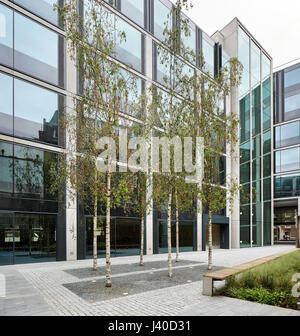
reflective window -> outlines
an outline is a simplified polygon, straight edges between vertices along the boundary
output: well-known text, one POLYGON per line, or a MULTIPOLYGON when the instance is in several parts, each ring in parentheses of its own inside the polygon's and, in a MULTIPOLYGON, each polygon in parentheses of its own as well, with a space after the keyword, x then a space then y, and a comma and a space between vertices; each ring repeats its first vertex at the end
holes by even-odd
POLYGON ((263 84, 263 129, 266 130, 270 128, 271 126, 271 79, 270 77, 264 81, 263 84))
POLYGON ((242 144, 245 141, 250 139, 250 94, 247 95, 247 96, 240 100, 240 111, 241 137, 240 141, 241 141, 242 144))
POLYGON ((266 154, 270 152, 271 152, 271 131, 264 133, 263 136, 263 150, 264 154, 266 154))
POLYGON ((183 56, 192 63, 195 63, 196 59, 196 30, 195 25, 191 22, 190 22, 186 16, 183 16, 182 18, 184 26, 182 30, 181 31, 181 37, 183 45, 184 50, 185 52, 183 56))
POLYGON ((7 7, 0 4, 0 63, 12 67, 13 65, 13 11, 11 10, 7 7))
POLYGON ((208 72, 212 77, 214 74, 214 42, 210 40, 210 38, 203 33, 202 48, 203 57, 204 65, 204 71, 208 72))
POLYGON ((252 127, 253 137, 261 132, 261 87, 259 86, 253 90, 252 93, 252 127))
POLYGON ((264 202, 264 236, 264 246, 270 246, 271 244, 272 237, 271 233, 272 229, 272 206, 271 202, 264 202))
POLYGON ((270 154, 263 156, 263 176, 264 178, 267 177, 271 176, 272 169, 271 166, 271 154, 270 154))
POLYGON ((0 193, 13 193, 15 196, 25 198, 49 200, 54 200, 57 198, 49 193, 50 184, 49 173, 51 163, 53 163, 56 158, 56 154, 38 149, 15 145, 14 146, 8 143, 0 142, 0 160, 1 164, 0 177, 0 193))
POLYGON ((59 84, 58 72, 59 74, 58 63, 59 65, 58 54, 59 38, 56 33, 25 17, 16 13, 15 16, 15 53, 14 58, 15 62, 15 66, 18 70, 23 71, 29 74, 43 79, 57 85, 59 84))
POLYGON ((246 142, 246 143, 241 145, 240 149, 241 157, 241 163, 244 163, 250 160, 250 141, 246 142))
POLYGON ((0 173, 0 193, 8 194, 12 194, 13 192, 13 147, 10 143, 0 142, 0 168, 1 166, 0 173))
POLYGON ((300 149, 298 146, 297 148, 293 148, 286 150, 281 151, 277 151, 275 154, 276 173, 286 172, 290 171, 299 170, 300 168, 300 149))
POLYGON ((285 88, 288 88, 295 85, 300 84, 300 68, 296 68, 298 69, 295 69, 285 73, 284 78, 285 84, 284 82, 285 88))
POLYGON ((116 18, 116 29, 121 32, 124 32, 127 38, 116 46, 116 55, 117 59, 132 67, 141 73, 143 69, 142 62, 142 35, 140 32, 124 21, 122 19, 116 18))
POLYGON ((140 26, 144 27, 144 0, 122 0, 120 1, 121 7, 121 11, 127 16, 140 26))
POLYGON ((14 132, 15 136, 23 137, 58 145, 58 120, 59 106, 58 95, 53 92, 20 80, 15 79, 14 100, 14 132))
POLYGON ((263 53, 262 54, 262 79, 263 81, 270 77, 271 73, 271 62, 269 58, 263 53))
POLYGON ((168 28, 170 31, 171 27, 172 29, 170 16, 171 10, 170 4, 166 1, 162 0, 154 0, 154 10, 153 17, 154 23, 153 32, 154 34, 159 40, 164 41, 166 37, 164 35, 164 31, 167 24, 168 24, 168 28))
POLYGON ((239 45, 238 56, 239 60, 243 66, 243 69, 241 83, 239 88, 240 92, 240 96, 243 96, 248 93, 248 92, 250 88, 250 39, 248 35, 240 28, 239 29, 238 35, 239 33, 238 41, 239 45))
POLYGON ((264 201, 268 201, 271 200, 271 178, 268 178, 263 180, 263 193, 264 201))
POLYGON ((9 134, 13 134, 13 78, 4 74, 0 73, 0 132, 2 133, 9 134))
POLYGON ((295 145, 300 143, 300 123, 298 122, 293 122, 295 123, 291 123, 277 127, 275 129, 275 147, 277 148, 290 146, 295 145))
POLYGON ((298 110, 300 110, 300 93, 289 97, 287 97, 285 99, 285 113, 292 112, 298 110))
POLYGON ((252 87, 255 87, 259 82, 260 84, 261 76, 261 54, 260 50, 258 46, 252 42, 251 43, 251 83, 252 87))
POLYGON ((19 5, 23 7, 52 23, 57 26, 59 22, 59 15, 57 11, 54 7, 55 5, 63 7, 63 0, 40 0, 38 1, 34 0, 35 1, 29 0, 11 0, 14 2, 19 5))
POLYGON ((289 197, 300 196, 300 175, 296 174, 292 174, 294 175, 289 175, 279 176, 275 177, 275 198, 280 198, 289 197))

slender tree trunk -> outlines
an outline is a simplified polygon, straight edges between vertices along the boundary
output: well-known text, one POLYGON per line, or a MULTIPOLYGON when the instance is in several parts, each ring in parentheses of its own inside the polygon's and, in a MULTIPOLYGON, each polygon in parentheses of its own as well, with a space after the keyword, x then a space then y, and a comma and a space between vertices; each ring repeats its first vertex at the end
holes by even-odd
POLYGON ((178 202, 178 198, 177 191, 176 191, 175 195, 176 201, 175 199, 176 205, 176 262, 179 262, 179 217, 178 202))
POLYGON ((212 212, 213 211, 209 210, 208 219, 208 270, 212 270, 212 212))
POLYGON ((111 200, 111 174, 109 171, 107 174, 107 192, 106 213, 106 287, 109 287, 108 288, 112 286, 111 279, 111 256, 110 235, 110 228, 111 220, 110 216, 111 200))
POLYGON ((172 193, 171 191, 169 195, 168 212, 168 276, 171 278, 173 274, 172 273, 172 246, 171 233, 171 229, 172 221, 171 223, 172 217, 172 193))
POLYGON ((144 265, 143 261, 144 251, 144 233, 145 229, 144 220, 144 216, 142 216, 141 221, 141 236, 140 253, 140 266, 143 266, 144 265))
POLYGON ((98 255, 97 240, 98 229, 97 220, 98 220, 97 207, 98 203, 97 196, 96 194, 94 197, 94 201, 93 218, 93 270, 96 271, 97 269, 97 261, 98 255))

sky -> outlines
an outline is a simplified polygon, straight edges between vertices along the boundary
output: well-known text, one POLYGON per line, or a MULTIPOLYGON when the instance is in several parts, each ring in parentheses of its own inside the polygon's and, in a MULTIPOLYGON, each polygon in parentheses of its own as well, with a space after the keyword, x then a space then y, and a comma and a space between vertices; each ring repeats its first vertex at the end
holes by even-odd
POLYGON ((236 16, 263 47, 273 58, 274 64, 274 68, 298 58, 300 63, 300 0, 202 0, 191 0, 193 4, 193 8, 188 11, 189 17, 203 30, 211 36, 216 30, 220 30, 236 16))

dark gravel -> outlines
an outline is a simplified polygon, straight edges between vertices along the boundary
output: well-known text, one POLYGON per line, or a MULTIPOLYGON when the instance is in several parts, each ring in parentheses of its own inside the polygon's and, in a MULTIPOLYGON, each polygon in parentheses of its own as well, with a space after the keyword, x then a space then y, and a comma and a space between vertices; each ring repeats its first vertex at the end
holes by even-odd
MULTIPOLYGON (((204 274, 208 273, 207 266, 205 265, 193 265, 195 266, 176 269, 173 270, 173 278, 169 279, 167 271, 163 271, 140 273, 123 276, 113 276, 112 279, 113 288, 105 288, 105 279, 93 281, 91 280, 83 282, 74 283, 63 285, 68 289, 83 299, 91 303, 99 302, 137 294, 170 287, 201 281, 204 274), (127 296, 123 294, 127 292, 127 296)), ((220 267, 215 267, 214 270, 220 269, 220 267)))
MULTIPOLYGON (((155 270, 168 267, 168 263, 166 259, 166 261, 161 261, 145 262, 143 266, 139 266, 139 263, 119 265, 111 265, 112 271, 112 275, 118 274, 131 273, 140 271, 146 271, 150 270, 155 269, 155 270)), ((84 279, 102 276, 105 276, 105 267, 98 267, 97 271, 93 271, 92 266, 92 260, 90 268, 80 268, 68 270, 65 270, 65 272, 74 276, 80 279, 84 279)), ((202 265, 203 263, 193 261, 185 260, 181 260, 177 263, 173 260, 173 267, 179 266, 194 265, 202 265)))

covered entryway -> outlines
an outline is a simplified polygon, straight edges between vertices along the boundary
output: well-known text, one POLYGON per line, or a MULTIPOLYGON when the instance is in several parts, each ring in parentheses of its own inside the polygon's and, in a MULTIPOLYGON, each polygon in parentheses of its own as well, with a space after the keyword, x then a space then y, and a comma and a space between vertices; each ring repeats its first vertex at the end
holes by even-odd
MULTIPOLYGON (((229 249, 229 218, 220 216, 213 216, 212 234, 213 246, 214 249, 229 249)), ((202 250, 206 252, 206 247, 208 244, 208 215, 203 215, 202 222, 202 250)))

